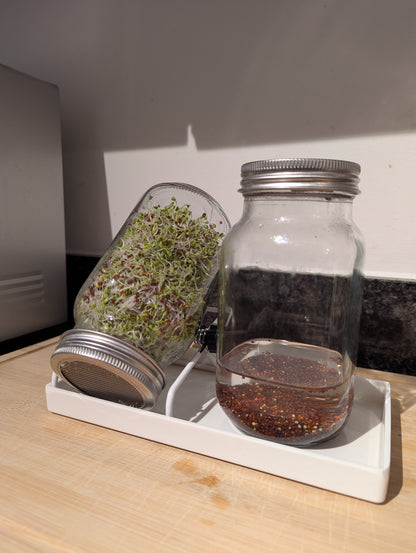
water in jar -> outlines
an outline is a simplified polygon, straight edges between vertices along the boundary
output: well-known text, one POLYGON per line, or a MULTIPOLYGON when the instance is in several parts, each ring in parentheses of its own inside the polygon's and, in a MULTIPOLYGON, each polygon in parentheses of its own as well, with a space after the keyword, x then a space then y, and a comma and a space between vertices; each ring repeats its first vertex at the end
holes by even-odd
POLYGON ((217 377, 217 396, 220 404, 235 426, 246 433, 281 443, 300 446, 321 442, 337 434, 341 429, 347 420, 353 398, 353 388, 351 380, 344 378, 344 364, 342 356, 336 351, 321 347, 275 339, 258 339, 247 341, 237 346, 225 355, 218 364, 217 377))

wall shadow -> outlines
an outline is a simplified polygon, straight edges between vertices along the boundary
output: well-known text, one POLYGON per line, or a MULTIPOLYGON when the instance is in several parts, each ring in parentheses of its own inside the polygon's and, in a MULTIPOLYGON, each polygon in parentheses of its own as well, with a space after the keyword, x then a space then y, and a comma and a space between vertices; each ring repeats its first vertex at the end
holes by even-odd
POLYGON ((61 89, 64 151, 96 149, 103 151, 138 149, 186 144, 187 126, 192 126, 198 148, 207 149, 409 131, 416 129, 416 75, 414 68, 416 6, 413 0, 349 0, 279 2, 275 0, 237 0, 202 2, 191 0, 90 1, 65 3, 43 0, 32 4, 15 0, 2 3, 3 16, 0 23, 0 46, 3 62, 57 84, 61 89))

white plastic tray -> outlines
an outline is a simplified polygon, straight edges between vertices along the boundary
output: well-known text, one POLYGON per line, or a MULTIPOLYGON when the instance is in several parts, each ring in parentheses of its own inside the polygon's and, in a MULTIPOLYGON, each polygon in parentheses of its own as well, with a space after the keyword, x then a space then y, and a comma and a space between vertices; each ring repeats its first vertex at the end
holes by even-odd
POLYGON ((390 384, 386 382, 355 376, 355 397, 350 419, 340 434, 326 443, 308 448, 295 448, 248 436, 236 429, 225 415, 215 399, 215 377, 213 372, 194 368, 176 393, 171 417, 164 415, 166 394, 170 386, 181 371, 183 367, 170 367, 167 373, 168 385, 152 411, 146 411, 87 396, 74 390, 57 378, 45 386, 48 411, 223 460, 282 477, 376 503, 385 501, 390 471, 391 414, 390 384))

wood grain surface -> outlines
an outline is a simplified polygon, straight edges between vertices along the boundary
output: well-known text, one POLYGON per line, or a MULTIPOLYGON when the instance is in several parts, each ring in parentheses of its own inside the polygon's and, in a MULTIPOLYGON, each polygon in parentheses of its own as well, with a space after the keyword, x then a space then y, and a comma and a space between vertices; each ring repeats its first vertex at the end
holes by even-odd
POLYGON ((0 357, 0 553, 67 552, 109 553, 126 552, 216 552, 260 553, 277 552, 410 552, 416 551, 416 377, 360 369, 358 373, 392 382, 392 468, 387 500, 380 506, 149 441, 50 413, 46 408, 45 387, 51 375, 49 359, 56 343, 55 339, 0 357))

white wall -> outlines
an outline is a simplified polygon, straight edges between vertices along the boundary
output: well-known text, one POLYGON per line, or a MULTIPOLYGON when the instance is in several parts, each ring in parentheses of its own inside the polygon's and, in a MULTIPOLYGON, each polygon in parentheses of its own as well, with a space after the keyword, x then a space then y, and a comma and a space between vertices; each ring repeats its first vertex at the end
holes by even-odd
POLYGON ((415 196, 414 175, 416 171, 416 62, 416 2, 412 0, 210 0, 72 0, 0 0, 0 61, 59 85, 62 105, 67 251, 100 255, 134 204, 148 187, 160 181, 185 181, 203 187, 217 197, 234 222, 238 217, 243 203, 237 192, 240 166, 242 162, 267 157, 318 156, 348 159, 362 163, 362 195, 356 200, 355 219, 364 232, 367 244, 366 274, 416 279, 416 228, 412 215, 415 196))
POLYGON ((354 201, 354 218, 365 238, 366 248, 366 258, 365 271, 368 276, 377 276, 410 279, 416 278, 416 226, 414 213, 416 202, 416 183, 412 175, 416 167, 416 133, 313 141, 283 144, 212 150, 197 150, 191 132, 188 146, 182 147, 122 152, 109 152, 105 154, 105 166, 107 181, 112 233, 117 231, 140 196, 151 184, 173 180, 195 184, 208 191, 219 201, 234 224, 242 213, 242 196, 238 193, 240 165, 245 162, 270 157, 331 157, 352 160, 362 164, 361 187, 362 192, 354 201))

